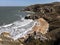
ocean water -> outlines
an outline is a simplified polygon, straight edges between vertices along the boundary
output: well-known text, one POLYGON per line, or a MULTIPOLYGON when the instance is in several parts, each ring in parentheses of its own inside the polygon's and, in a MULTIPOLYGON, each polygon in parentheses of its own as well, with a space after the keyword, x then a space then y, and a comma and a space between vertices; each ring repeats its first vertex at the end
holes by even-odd
POLYGON ((4 32, 9 32, 11 36, 11 38, 13 38, 15 40, 24 36, 30 31, 32 30, 32 28, 35 24, 35 22, 33 20, 29 19, 24 19, 25 16, 29 14, 25 12, 21 12, 20 10, 25 8, 23 7, 0 7, 0 34, 4 32))
POLYGON ((20 18, 25 16, 26 15, 28 14, 24 12, 19 11, 25 8, 23 7, 0 7, 0 25, 8 24, 18 20, 20 20, 20 18))

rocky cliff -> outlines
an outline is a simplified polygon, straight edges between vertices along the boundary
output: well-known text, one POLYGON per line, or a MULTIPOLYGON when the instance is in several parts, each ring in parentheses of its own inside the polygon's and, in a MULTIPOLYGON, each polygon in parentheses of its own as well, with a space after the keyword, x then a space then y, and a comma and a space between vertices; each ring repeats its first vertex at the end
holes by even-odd
MULTIPOLYGON (((35 13, 25 17, 25 19, 33 19, 33 20, 36 20, 40 18, 42 18, 48 22, 49 25, 49 31, 45 34, 44 35, 40 34, 40 37, 42 37, 42 39, 45 39, 45 41, 42 40, 42 42, 41 42, 41 38, 39 38, 40 40, 37 39, 36 41, 34 41, 36 39, 32 40, 29 42, 31 44, 32 43, 32 45, 35 45, 34 43, 36 43, 36 45, 60 45, 60 2, 53 2, 53 3, 49 3, 49 4, 36 4, 36 5, 32 5, 25 8, 25 11, 31 11, 35 13), (36 41, 39 43, 36 43, 36 41), (31 41, 33 41, 31 42, 31 41), (42 35, 42 36, 41 35, 42 35), (43 38, 44 37, 44 38, 43 38), (46 40, 47 39, 47 40, 46 40), (33 42, 33 43, 32 42, 33 42)), ((39 37, 39 36, 36 36, 39 37)), ((39 27, 39 28, 41 28, 39 27)), ((46 25, 47 26, 47 25, 46 25)), ((34 29, 35 30, 35 29, 34 29)), ((28 43, 27 44, 28 44, 28 43)))
POLYGON ((55 3, 43 4, 39 4, 33 5, 26 7, 24 11, 30 11, 35 13, 31 14, 30 15, 25 17, 25 19, 32 19, 36 22, 33 28, 32 27, 32 31, 30 32, 25 36, 16 40, 14 40, 11 38, 9 33, 7 32, 5 32, 1 33, 0 38, 0 45, 60 45, 60 2, 53 2, 55 3))
POLYGON ((43 13, 56 13, 54 12, 59 13, 60 11, 59 10, 60 6, 60 2, 52 2, 54 3, 42 4, 38 4, 29 6, 25 8, 25 11, 30 11, 43 13))

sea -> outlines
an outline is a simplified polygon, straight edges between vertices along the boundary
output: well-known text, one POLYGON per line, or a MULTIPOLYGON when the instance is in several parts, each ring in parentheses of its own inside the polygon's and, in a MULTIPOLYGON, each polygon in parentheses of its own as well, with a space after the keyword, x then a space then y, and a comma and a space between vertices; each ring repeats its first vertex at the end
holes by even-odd
POLYGON ((21 19, 20 15, 21 16, 24 16, 28 14, 24 12, 20 12, 20 10, 24 9, 24 7, 0 7, 0 25, 8 24, 21 19))
POLYGON ((13 6, 15 7, 0 7, 0 34, 4 32, 6 32, 10 33, 11 36, 9 36, 15 40, 19 38, 21 38, 27 34, 28 32, 32 30, 32 28, 35 24, 35 22, 31 19, 24 19, 25 16, 29 14, 29 13, 22 11, 20 10, 22 10, 26 7, 15 6, 17 7, 13 6))

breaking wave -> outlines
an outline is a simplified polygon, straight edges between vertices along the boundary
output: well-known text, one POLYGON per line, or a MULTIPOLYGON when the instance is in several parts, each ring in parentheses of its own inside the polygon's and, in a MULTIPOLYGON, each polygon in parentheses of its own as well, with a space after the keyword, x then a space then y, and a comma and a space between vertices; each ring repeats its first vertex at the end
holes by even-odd
POLYGON ((13 23, 1 26, 0 27, 0 34, 3 32, 9 32, 10 33, 12 38, 15 40, 24 36, 25 34, 26 36, 26 33, 32 30, 32 28, 35 24, 35 22, 33 20, 27 19, 22 18, 21 20, 13 22, 13 23))

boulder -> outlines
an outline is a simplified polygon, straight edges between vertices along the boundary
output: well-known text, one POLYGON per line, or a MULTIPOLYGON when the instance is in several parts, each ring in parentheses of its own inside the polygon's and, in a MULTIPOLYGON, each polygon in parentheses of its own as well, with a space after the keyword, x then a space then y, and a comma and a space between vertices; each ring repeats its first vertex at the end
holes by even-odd
POLYGON ((15 41, 11 38, 9 33, 8 32, 4 32, 0 34, 0 45, 20 45, 20 42, 16 41, 15 41))
POLYGON ((8 32, 4 32, 0 34, 5 37, 10 37, 10 34, 8 32))

